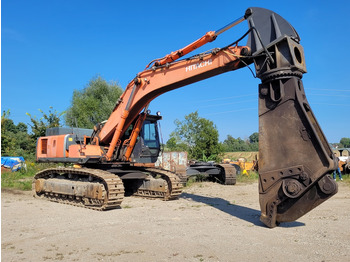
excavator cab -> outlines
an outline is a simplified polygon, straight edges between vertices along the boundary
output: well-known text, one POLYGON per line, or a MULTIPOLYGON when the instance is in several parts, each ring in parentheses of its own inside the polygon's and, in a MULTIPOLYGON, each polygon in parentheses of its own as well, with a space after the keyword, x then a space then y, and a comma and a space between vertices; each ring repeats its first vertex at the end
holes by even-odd
POLYGON ((131 156, 132 162, 141 163, 155 163, 158 157, 161 150, 160 142, 160 138, 158 126, 158 120, 162 120, 162 117, 157 115, 147 115, 146 119, 144 122, 138 138, 131 156))

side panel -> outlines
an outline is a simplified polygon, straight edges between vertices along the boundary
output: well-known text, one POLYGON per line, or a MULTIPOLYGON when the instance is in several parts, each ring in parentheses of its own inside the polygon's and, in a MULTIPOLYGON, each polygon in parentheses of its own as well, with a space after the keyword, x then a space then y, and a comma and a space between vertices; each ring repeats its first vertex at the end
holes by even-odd
POLYGON ((100 157, 104 154, 103 153, 101 150, 100 146, 96 145, 86 145, 82 146, 78 144, 74 144, 76 145, 70 145, 69 148, 69 152, 68 157, 71 158, 79 158, 96 157, 100 157), (83 148, 84 150, 81 149, 83 148))
POLYGON ((67 135, 50 136, 44 137, 40 137, 37 142, 36 154, 36 158, 38 162, 56 162, 79 163, 84 163, 88 161, 97 161, 103 154, 103 153, 100 147, 96 145, 87 145, 83 146, 79 144, 76 144, 73 134, 65 134, 67 135))
POLYGON ((58 136, 54 136, 40 137, 37 142, 37 146, 36 151, 37 160, 41 158, 50 158, 61 157, 65 157, 67 156, 66 147, 66 141, 67 135, 60 135, 58 136))
POLYGON ((171 171, 176 172, 180 169, 182 170, 186 170, 187 166, 187 152, 162 152, 158 158, 156 163, 155 164, 156 167, 159 167, 163 169, 171 171))

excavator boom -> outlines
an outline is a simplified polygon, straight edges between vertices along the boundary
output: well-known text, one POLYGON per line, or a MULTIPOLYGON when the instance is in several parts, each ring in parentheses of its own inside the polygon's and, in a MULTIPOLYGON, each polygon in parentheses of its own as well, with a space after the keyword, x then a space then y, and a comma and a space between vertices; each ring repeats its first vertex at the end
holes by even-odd
POLYGON ((103 127, 98 134, 100 143, 105 144, 110 143, 109 149, 107 153, 107 158, 111 159, 118 142, 125 131, 138 116, 143 109, 154 99, 160 95, 170 91, 213 76, 244 67, 247 63, 242 63, 241 57, 249 52, 249 48, 244 46, 232 46, 224 49, 214 50, 210 52, 184 60, 176 61, 167 66, 160 66, 140 72, 134 80, 130 82, 126 89, 122 95, 118 104, 103 127))

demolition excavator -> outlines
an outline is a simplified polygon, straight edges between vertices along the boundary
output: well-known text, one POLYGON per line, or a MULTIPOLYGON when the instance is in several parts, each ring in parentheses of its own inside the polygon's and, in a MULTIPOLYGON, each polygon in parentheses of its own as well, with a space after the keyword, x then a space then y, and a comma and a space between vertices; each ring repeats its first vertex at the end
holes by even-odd
MULTIPOLYGON (((185 47, 153 61, 128 84, 107 121, 96 125, 91 135, 80 136, 77 129, 75 133, 53 130, 49 135, 39 138, 37 144, 37 162, 50 162, 73 163, 75 167, 48 168, 36 174, 33 183, 33 191, 35 196, 58 202, 70 204, 98 210, 114 209, 120 206, 124 195, 131 194, 150 198, 154 197, 166 200, 178 198, 181 193, 181 181, 175 173, 153 167, 160 152, 160 147, 157 122, 162 116, 150 114, 148 108, 151 101, 162 94, 198 81, 254 64, 256 76, 262 80, 258 87, 259 105, 259 199, 261 210, 260 220, 269 227, 274 227, 283 222, 294 221, 338 192, 337 184, 328 176, 337 168, 337 161, 310 107, 305 95, 302 77, 306 70, 303 48, 300 44, 300 37, 294 28, 281 16, 267 9, 253 7, 247 9, 244 15, 221 29, 207 32, 204 36, 185 47), (222 48, 217 48, 185 58, 184 56, 207 43, 212 42, 222 33, 244 21, 248 21, 249 29, 240 39, 222 48), (247 38, 247 44, 241 47, 238 43, 247 38)), ((225 176, 230 180, 230 169, 225 176)))

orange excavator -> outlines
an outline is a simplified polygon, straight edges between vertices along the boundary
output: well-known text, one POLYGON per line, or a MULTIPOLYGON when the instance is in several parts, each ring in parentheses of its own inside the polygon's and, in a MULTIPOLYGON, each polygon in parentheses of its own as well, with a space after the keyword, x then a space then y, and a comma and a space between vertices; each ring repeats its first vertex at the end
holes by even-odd
POLYGON ((91 135, 82 135, 79 129, 69 132, 59 129, 51 131, 50 135, 37 139, 37 162, 50 162, 73 163, 75 167, 50 168, 37 173, 33 182, 34 196, 54 201, 99 210, 106 210, 119 207, 125 194, 161 198, 165 200, 176 199, 181 193, 181 181, 175 173, 153 167, 160 151, 160 146, 157 123, 161 116, 149 114, 148 106, 152 100, 164 93, 223 73, 236 70, 254 63, 256 75, 262 80, 258 88, 259 102, 259 195, 261 211, 261 221, 269 227, 274 227, 281 222, 294 221, 336 193, 337 185, 329 176, 337 166, 337 161, 314 115, 306 98, 301 78, 306 71, 303 48, 300 44, 300 38, 296 31, 284 18, 267 9, 253 7, 247 9, 243 16, 219 30, 206 33, 202 38, 162 58, 153 60, 128 84, 107 121, 96 125, 91 135), (222 48, 216 48, 209 51, 184 58, 187 54, 209 42, 214 41, 221 33, 246 20, 250 28, 240 39, 222 48), (239 42, 248 37, 246 45, 240 47, 239 42))

